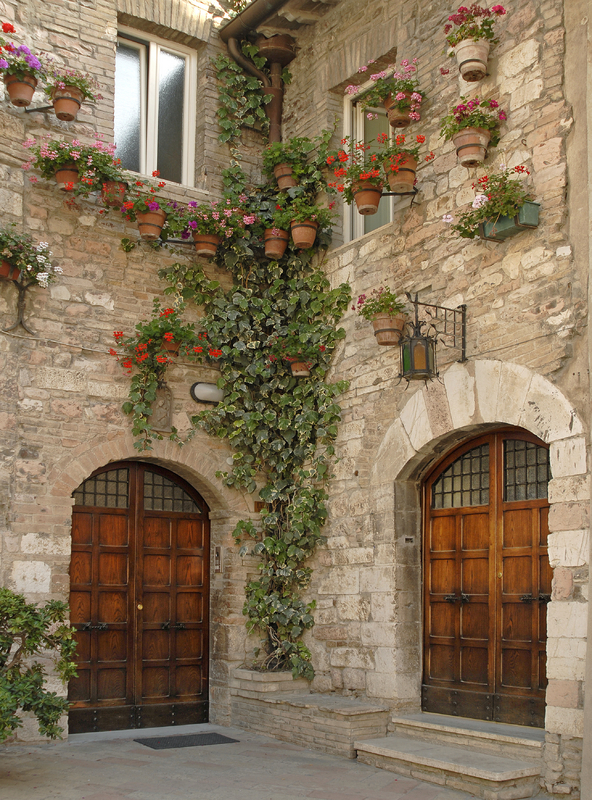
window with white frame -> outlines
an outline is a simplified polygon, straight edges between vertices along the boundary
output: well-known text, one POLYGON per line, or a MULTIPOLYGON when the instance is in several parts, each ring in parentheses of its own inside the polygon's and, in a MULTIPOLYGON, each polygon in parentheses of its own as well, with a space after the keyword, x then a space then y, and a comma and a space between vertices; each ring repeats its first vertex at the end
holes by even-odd
MULTIPOLYGON (((352 140, 357 141, 374 142, 378 150, 377 137, 383 133, 392 134, 385 109, 362 109, 356 101, 351 102, 350 98, 345 98, 344 129, 350 132, 352 140)), ((354 204, 347 209, 344 221, 344 240, 348 241, 362 236, 392 221, 393 213, 393 197, 383 197, 380 202, 377 214, 363 216, 358 213, 354 204)))
POLYGON ((149 175, 157 169, 162 179, 193 186, 195 124, 196 53, 188 48, 129 29, 123 29, 118 38, 116 59, 114 128, 117 153, 125 169, 149 175))

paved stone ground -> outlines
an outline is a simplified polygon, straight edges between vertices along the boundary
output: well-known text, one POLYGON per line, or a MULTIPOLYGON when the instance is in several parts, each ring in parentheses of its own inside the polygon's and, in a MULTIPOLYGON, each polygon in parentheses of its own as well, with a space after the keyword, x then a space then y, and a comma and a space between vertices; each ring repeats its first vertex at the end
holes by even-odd
MULTIPOLYGON (((0 747, 0 799, 11 800, 300 800, 307 797, 322 800, 474 800, 472 795, 413 780, 347 759, 324 754, 248 732, 209 724, 191 727, 196 731, 214 731, 238 739, 240 743, 156 751, 135 742, 132 738, 102 739, 82 738, 65 742, 0 747)), ((143 730, 131 734, 139 738, 152 735, 143 730)))

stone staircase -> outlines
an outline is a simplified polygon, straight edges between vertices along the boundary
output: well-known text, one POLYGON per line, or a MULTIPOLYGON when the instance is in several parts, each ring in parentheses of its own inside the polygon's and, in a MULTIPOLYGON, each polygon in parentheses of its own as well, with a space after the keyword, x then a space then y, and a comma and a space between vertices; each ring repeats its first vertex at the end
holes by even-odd
POLYGON ((359 761, 417 779, 471 793, 482 800, 521 800, 525 798, 540 797, 540 778, 544 731, 532 728, 435 714, 422 713, 406 716, 394 716, 389 727, 390 733, 387 737, 354 742, 359 761))

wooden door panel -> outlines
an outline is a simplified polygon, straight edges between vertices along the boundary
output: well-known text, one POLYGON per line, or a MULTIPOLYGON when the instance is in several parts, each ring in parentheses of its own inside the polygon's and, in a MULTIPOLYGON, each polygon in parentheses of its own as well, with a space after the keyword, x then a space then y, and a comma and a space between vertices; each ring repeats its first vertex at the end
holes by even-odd
POLYGON ((546 603, 550 597, 552 574, 546 550, 548 507, 545 488, 550 477, 547 448, 534 437, 517 431, 487 435, 457 449, 445 458, 424 484, 425 531, 424 566, 424 681, 422 706, 425 710, 532 725, 540 724, 544 714, 546 623, 546 603))
POLYGON ((73 548, 71 568, 71 619, 77 628, 79 677, 70 681, 69 696, 73 705, 70 714, 71 732, 193 723, 207 721, 208 563, 209 558, 207 508, 200 497, 193 498, 189 487, 178 485, 162 470, 145 464, 123 464, 84 483, 75 494, 78 503, 93 502, 91 507, 76 507, 73 516, 73 548))

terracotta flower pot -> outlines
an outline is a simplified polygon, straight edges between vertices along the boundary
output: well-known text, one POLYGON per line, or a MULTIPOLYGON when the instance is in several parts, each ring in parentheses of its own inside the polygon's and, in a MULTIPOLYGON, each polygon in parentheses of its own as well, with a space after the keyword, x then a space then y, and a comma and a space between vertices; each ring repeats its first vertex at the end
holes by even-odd
POLYGON ((154 241, 159 238, 161 232, 166 219, 166 214, 161 208, 154 211, 136 212, 136 218, 140 235, 143 240, 150 241, 154 241))
POLYGON ((0 279, 17 281, 20 276, 20 270, 3 259, 0 263, 0 279))
POLYGON ((293 361, 290 365, 293 377, 306 377, 310 376, 310 362, 305 362, 293 361))
POLYGON ((468 39, 460 42, 454 47, 454 51, 462 78, 468 82, 476 82, 481 80, 487 75, 487 63, 490 46, 490 41, 483 39, 475 41, 468 39))
POLYGON ((389 160, 384 161, 384 167, 390 191, 397 193, 409 193, 413 191, 415 180, 417 165, 417 161, 413 156, 407 155, 397 163, 397 169, 392 169, 394 163, 389 160))
POLYGON ((83 92, 76 87, 71 86, 67 86, 63 89, 55 89, 52 96, 52 101, 56 117, 61 120, 69 122, 75 120, 84 98, 83 92))
POLYGON ((56 170, 55 175, 55 179, 59 189, 63 191, 71 191, 75 185, 79 183, 79 175, 77 166, 73 163, 69 164, 66 164, 56 170))
POLYGON ((195 244, 195 248, 198 255, 212 258, 211 257, 215 256, 217 248, 221 240, 217 235, 193 233, 193 237, 195 244))
MULTIPOLYGON (((382 101, 387 111, 387 116, 391 127, 399 129, 408 127, 411 123, 409 115, 411 110, 410 104, 401 110, 398 106, 398 102, 390 94, 382 101)), ((406 98, 410 101, 411 93, 405 91, 406 98)))
POLYGON ((273 228, 271 229, 266 229, 264 233, 265 251, 265 255, 269 258, 278 259, 282 257, 286 251, 289 239, 289 232, 273 228))
POLYGON ((12 75, 5 75, 4 80, 11 103, 15 106, 20 107, 25 107, 29 105, 31 101, 38 82, 34 75, 26 75, 22 78, 12 75))
POLYGON ((291 235, 295 245, 299 249, 306 249, 312 247, 315 241, 318 227, 318 222, 310 220, 305 222, 301 222, 291 221, 291 235))
POLYGON ((273 171, 277 181, 279 189, 283 191, 298 185, 298 181, 293 177, 291 164, 283 163, 275 166, 273 171))
POLYGON ((358 212, 362 215, 371 215, 377 213, 382 193, 383 185, 378 186, 369 185, 364 181, 360 181, 354 184, 353 189, 354 198, 358 212))
POLYGON ((460 165, 467 167, 475 167, 482 163, 485 159, 488 145, 491 138, 490 130, 478 128, 465 128, 452 136, 458 158, 460 165))
POLYGON ((173 356, 177 356, 179 353, 181 345, 181 342, 177 342, 173 340, 170 341, 165 339, 162 342, 162 347, 169 355, 173 356))
POLYGON ((404 328, 407 318, 405 314, 401 313, 394 316, 388 313, 378 313, 373 317, 372 322, 376 339, 378 344, 384 346, 391 346, 398 345, 403 333, 404 328))
POLYGON ((127 183, 116 181, 105 181, 102 186, 101 193, 101 197, 105 206, 118 208, 123 204, 127 183))

